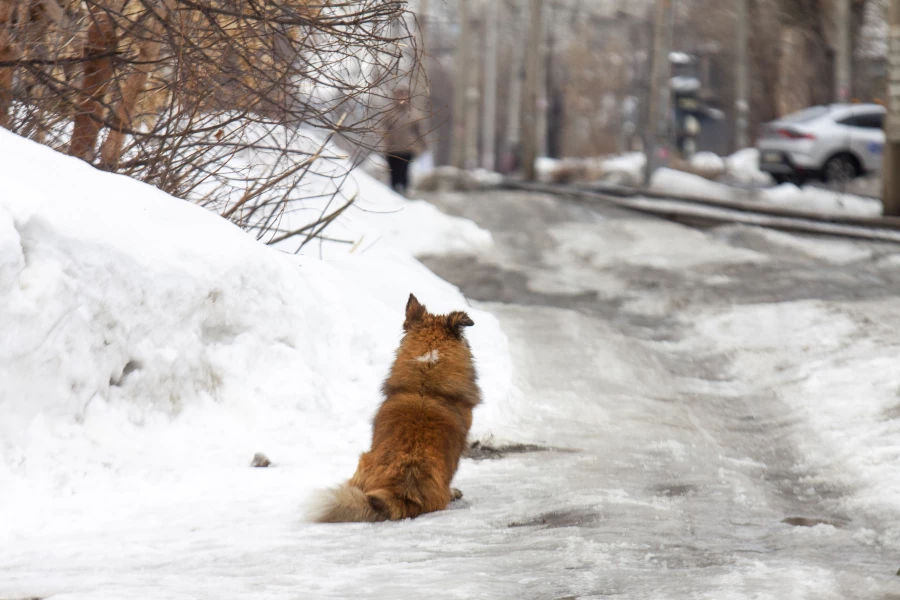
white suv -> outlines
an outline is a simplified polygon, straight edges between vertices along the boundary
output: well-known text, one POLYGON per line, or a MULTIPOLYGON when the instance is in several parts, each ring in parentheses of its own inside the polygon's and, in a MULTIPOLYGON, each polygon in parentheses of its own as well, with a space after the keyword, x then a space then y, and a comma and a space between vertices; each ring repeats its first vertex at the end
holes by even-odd
POLYGON ((779 183, 790 181, 800 183, 811 178, 832 182, 845 181, 881 168, 885 139, 883 128, 886 110, 878 104, 837 104, 811 107, 764 125, 757 146, 760 152, 760 169, 771 174, 779 183))

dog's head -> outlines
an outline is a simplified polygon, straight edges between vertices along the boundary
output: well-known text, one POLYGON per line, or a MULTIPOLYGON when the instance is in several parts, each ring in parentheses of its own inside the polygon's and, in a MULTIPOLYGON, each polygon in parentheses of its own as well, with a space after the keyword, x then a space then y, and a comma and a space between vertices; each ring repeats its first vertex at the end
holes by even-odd
POLYGON ((477 378, 472 353, 464 334, 465 328, 473 326, 474 322, 466 312, 455 311, 445 315, 433 315, 411 294, 407 303, 403 327, 405 334, 397 352, 397 357, 388 380, 386 390, 396 387, 405 389, 414 386, 424 386, 429 390, 449 396, 463 398, 466 403, 477 404, 479 400, 479 393, 475 382, 477 378))
POLYGON ((421 304, 414 295, 410 294, 406 308, 406 316, 403 326, 404 331, 409 335, 417 337, 429 337, 436 341, 442 337, 464 341, 463 330, 467 327, 474 326, 474 322, 467 313, 460 311, 455 311, 445 315, 435 315, 428 312, 425 306, 421 304))

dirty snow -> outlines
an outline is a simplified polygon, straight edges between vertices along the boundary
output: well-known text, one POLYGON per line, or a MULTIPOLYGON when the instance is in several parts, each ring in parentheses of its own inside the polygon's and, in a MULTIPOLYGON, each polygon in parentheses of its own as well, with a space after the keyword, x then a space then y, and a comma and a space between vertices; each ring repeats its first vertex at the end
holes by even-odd
POLYGON ((804 186, 800 188, 792 184, 784 184, 770 189, 761 190, 760 197, 762 201, 775 206, 787 207, 827 214, 845 214, 854 216, 871 217, 881 216, 883 208, 879 200, 854 195, 811 186, 804 186))
POLYGON ((689 163, 693 168, 714 172, 724 172, 726 168, 726 161, 714 153, 710 152, 699 152, 690 157, 689 163))
MULTIPOLYGON (((900 375, 890 364, 900 347, 896 333, 900 323, 897 313, 883 302, 839 303, 803 301, 775 304, 738 306, 697 319, 697 329, 720 350, 732 352, 735 360, 731 368, 735 378, 759 388, 770 388, 803 423, 804 434, 796 436, 805 455, 802 459, 806 465, 822 470, 832 486, 844 485, 858 491, 841 499, 842 507, 849 515, 863 513, 872 515, 886 524, 896 522, 896 508, 900 503, 900 375)), ((882 532, 879 541, 900 550, 900 531, 895 526, 882 532)))
POLYGON ((650 188, 657 192, 723 201, 733 201, 738 200, 759 202, 773 206, 791 208, 815 213, 830 214, 844 214, 853 216, 876 217, 882 214, 882 206, 879 200, 812 186, 805 186, 801 188, 793 184, 783 184, 775 187, 750 190, 733 187, 685 172, 669 169, 658 169, 653 175, 650 188))
POLYGON ((650 188, 657 192, 700 198, 708 198, 730 200, 735 199, 746 192, 738 190, 717 182, 712 181, 701 176, 677 170, 666 168, 656 169, 652 175, 650 188))
POLYGON ((555 239, 561 260, 578 264, 588 261, 589 266, 594 267, 622 264, 668 269, 688 268, 712 262, 721 263, 735 263, 766 260, 764 256, 752 251, 730 247, 700 232, 664 221, 637 221, 611 220, 597 224, 568 224, 552 228, 549 234, 555 239))
POLYGON ((760 153, 758 149, 754 148, 746 148, 736 152, 725 159, 727 177, 740 183, 747 184, 771 185, 773 182, 772 176, 759 169, 759 161, 760 153))
POLYGON ((818 259, 835 264, 847 264, 871 259, 875 253, 874 249, 855 242, 834 238, 819 238, 811 236, 796 235, 761 227, 755 227, 743 225, 722 226, 716 229, 716 237, 732 238, 736 236, 757 238, 761 243, 766 244, 771 248, 782 248, 786 255, 793 253, 810 258, 818 259))

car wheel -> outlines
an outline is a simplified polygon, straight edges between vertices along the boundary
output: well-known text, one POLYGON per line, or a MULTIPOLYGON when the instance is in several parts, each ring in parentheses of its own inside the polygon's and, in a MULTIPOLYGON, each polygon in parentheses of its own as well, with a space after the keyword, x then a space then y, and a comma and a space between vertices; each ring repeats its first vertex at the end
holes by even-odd
POLYGON ((844 183, 856 178, 860 175, 860 168, 855 158, 848 154, 839 154, 829 159, 825 164, 823 170, 824 179, 826 183, 844 183))

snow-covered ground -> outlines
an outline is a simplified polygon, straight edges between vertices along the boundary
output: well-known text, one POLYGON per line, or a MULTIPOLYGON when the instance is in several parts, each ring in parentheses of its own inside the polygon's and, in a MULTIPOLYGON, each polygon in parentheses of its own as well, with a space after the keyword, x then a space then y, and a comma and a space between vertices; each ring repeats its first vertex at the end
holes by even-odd
POLYGON ((118 599, 323 598, 652 598, 860 600, 898 596, 893 558, 900 550, 899 376, 890 364, 900 349, 896 247, 813 239, 742 226, 703 231, 632 215, 602 214, 547 198, 508 193, 444 199, 443 207, 475 219, 494 233, 423 203, 405 203, 364 178, 357 180, 374 211, 342 222, 343 234, 369 240, 297 256, 263 246, 215 215, 126 178, 105 173, 0 131, 0 428, 0 598, 118 599), (474 439, 543 445, 543 452, 510 453, 502 460, 463 461, 456 483, 466 495, 448 511, 397 524, 312 525, 303 521, 303 504, 314 490, 347 478, 368 441, 370 418, 380 400, 378 389, 399 337, 403 305, 411 291, 436 312, 465 307, 476 322, 469 336, 479 366, 486 403, 475 412, 474 439), (427 270, 412 254, 432 255, 428 262, 482 302, 469 307, 460 290, 427 270), (265 452, 274 464, 268 469, 249 468, 253 453, 265 452), (403 212, 379 211, 379 195, 403 212))
POLYGON ((251 147, 220 158, 217 164, 217 172, 191 193, 188 199, 223 214, 234 211, 231 220, 263 241, 291 253, 313 254, 325 258, 360 252, 381 252, 383 246, 411 254, 482 251, 491 248, 490 236, 469 222, 442 215, 427 203, 403 198, 378 181, 381 159, 377 154, 361 162, 355 153, 345 151, 321 132, 312 129, 258 124, 238 129, 232 142, 251 147), (249 202, 244 200, 245 188, 238 183, 257 178, 272 184, 249 202), (309 224, 337 215, 324 235, 311 242, 307 238, 309 224), (205 201, 206 196, 216 198, 216 202, 205 201))
POLYGON ((351 253, 343 246, 327 261, 265 247, 216 215, 128 178, 96 171, 86 164, 0 129, 0 381, 0 556, 0 597, 100 594, 121 598, 104 587, 92 588, 94 568, 86 566, 76 579, 55 580, 58 569, 17 563, 19 552, 56 550, 58 557, 89 543, 123 559, 136 551, 145 561, 166 560, 164 553, 135 541, 160 530, 171 532, 170 544, 200 527, 224 527, 242 515, 252 523, 255 510, 285 524, 298 521, 304 500, 314 489, 348 478, 369 437, 369 419, 380 401, 379 387, 398 343, 406 298, 413 291, 432 310, 468 309, 477 323, 469 335, 477 357, 486 409, 479 414, 475 437, 504 432, 503 408, 514 394, 506 339, 493 316, 470 306, 455 287, 439 279, 412 257, 419 253, 470 252, 491 246, 490 235, 467 220, 449 217, 424 202, 407 202, 358 173, 363 210, 349 212, 336 229, 358 240, 351 253), (248 467, 255 452, 265 452, 275 465, 264 471, 248 467))
POLYGON ((459 205, 459 213, 490 224, 499 248, 480 264, 470 282, 464 275, 474 267, 450 259, 430 262, 475 298, 500 295, 521 306, 492 305, 508 333, 528 412, 540 412, 546 442, 579 447, 581 460, 554 459, 555 470, 570 469, 568 478, 586 477, 592 492, 562 481, 542 514, 518 521, 548 524, 535 532, 545 538, 553 528, 569 526, 566 568, 597 576, 590 584, 575 578, 558 596, 653 598, 889 598, 900 593, 896 557, 900 547, 900 400, 900 374, 887 366, 900 347, 899 278, 896 273, 899 247, 794 235, 748 226, 730 226, 703 231, 610 210, 606 219, 579 206, 535 195, 511 194, 459 205), (592 541, 595 554, 578 544, 592 541), (638 547, 646 553, 641 567, 638 547))

